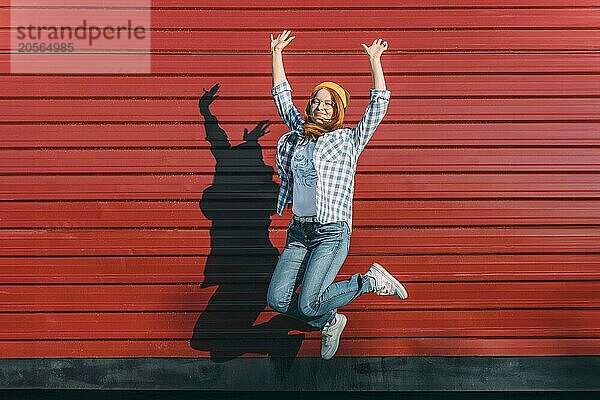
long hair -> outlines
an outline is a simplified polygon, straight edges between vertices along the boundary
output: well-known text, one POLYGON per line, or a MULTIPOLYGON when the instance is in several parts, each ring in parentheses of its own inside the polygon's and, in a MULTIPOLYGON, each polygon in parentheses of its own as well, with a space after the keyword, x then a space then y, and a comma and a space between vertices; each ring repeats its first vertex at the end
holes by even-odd
POLYGON ((333 103, 333 114, 330 120, 326 120, 322 123, 317 122, 315 118, 311 114, 311 102, 319 90, 314 90, 311 94, 306 108, 304 117, 305 121, 304 128, 304 139, 311 139, 315 141, 326 133, 339 129, 343 126, 343 122, 345 114, 342 100, 338 94, 338 93, 333 90, 328 88, 323 88, 330 92, 333 103))

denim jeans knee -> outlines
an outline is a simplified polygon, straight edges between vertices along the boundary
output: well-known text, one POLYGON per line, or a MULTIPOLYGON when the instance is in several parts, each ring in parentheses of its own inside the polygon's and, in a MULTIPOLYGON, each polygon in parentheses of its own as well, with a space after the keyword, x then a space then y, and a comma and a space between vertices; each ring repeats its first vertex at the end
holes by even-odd
POLYGON ((278 283, 272 281, 268 288, 267 297, 267 303, 269 307, 276 311, 280 313, 286 313, 288 310, 290 304, 290 300, 286 299, 286 294, 282 290, 278 290, 274 285, 278 283))
POLYGON ((318 307, 315 301, 312 302, 314 305, 311 305, 311 302, 304 300, 304 296, 301 295, 300 298, 298 306, 299 310, 300 313, 304 316, 310 318, 314 317, 318 315, 318 307))

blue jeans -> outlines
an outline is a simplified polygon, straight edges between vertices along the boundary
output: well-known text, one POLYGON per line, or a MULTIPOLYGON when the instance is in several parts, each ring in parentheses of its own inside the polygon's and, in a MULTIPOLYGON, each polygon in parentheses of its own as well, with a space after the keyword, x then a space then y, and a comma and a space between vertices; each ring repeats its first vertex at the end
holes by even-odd
POLYGON ((291 218, 285 246, 275 269, 268 289, 267 302, 272 309, 305 322, 310 325, 321 329, 334 318, 338 308, 351 302, 360 295, 372 291, 370 277, 356 273, 346 281, 333 282, 347 256, 350 243, 350 234, 348 224, 344 221, 322 224, 318 222, 301 222, 291 218), (300 291, 296 294, 296 288, 301 284, 300 291))

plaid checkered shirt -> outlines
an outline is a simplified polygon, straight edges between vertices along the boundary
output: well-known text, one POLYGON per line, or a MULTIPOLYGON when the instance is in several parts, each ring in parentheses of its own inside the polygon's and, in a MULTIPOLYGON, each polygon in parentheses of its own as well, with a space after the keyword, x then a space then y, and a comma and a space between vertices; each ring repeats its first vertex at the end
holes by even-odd
MULTIPOLYGON (((391 91, 378 89, 370 89, 370 101, 363 116, 354 128, 343 128, 327 133, 318 139, 315 145, 313 160, 317 173, 316 200, 317 220, 321 223, 346 221, 352 232, 352 205, 354 189, 354 177, 358 158, 371 138, 386 113, 391 91)), ((303 138, 303 130, 304 120, 297 108, 293 104, 291 95, 292 91, 290 84, 286 81, 272 87, 272 93, 278 113, 290 130, 278 140, 276 155, 276 165, 278 174, 282 182, 278 193, 277 212, 281 216, 287 203, 292 203, 293 177, 291 169, 291 160, 298 140, 303 138)))

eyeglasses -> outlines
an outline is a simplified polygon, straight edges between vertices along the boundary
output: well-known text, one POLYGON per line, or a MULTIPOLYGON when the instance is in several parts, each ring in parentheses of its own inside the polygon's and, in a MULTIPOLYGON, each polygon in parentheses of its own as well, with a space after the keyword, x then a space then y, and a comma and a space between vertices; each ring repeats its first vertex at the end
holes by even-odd
POLYGON ((328 109, 332 109, 335 105, 335 103, 329 100, 321 101, 319 99, 315 98, 313 98, 310 103, 312 107, 318 108, 322 102, 324 104, 324 108, 328 109))

